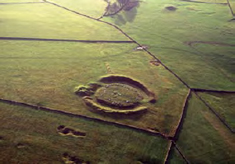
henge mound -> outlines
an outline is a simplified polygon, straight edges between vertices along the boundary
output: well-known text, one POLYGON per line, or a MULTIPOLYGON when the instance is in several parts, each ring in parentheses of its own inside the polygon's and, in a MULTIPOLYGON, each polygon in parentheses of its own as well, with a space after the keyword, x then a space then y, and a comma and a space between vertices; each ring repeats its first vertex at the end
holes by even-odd
POLYGON ((92 83, 87 86, 81 85, 76 87, 75 94, 76 94, 83 98, 84 103, 90 108, 94 111, 98 112, 107 113, 126 114, 139 113, 147 110, 149 108, 143 105, 148 102, 152 103, 156 102, 155 94, 148 89, 148 88, 138 81, 126 76, 120 75, 108 75, 110 76, 105 76, 100 79, 98 83, 92 83))

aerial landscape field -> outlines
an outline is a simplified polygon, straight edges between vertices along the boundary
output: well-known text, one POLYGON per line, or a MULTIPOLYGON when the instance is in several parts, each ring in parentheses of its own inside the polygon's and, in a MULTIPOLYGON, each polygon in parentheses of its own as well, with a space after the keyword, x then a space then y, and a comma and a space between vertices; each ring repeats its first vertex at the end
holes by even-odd
POLYGON ((0 164, 191 164, 235 164, 235 8, 235 0, 0 0, 0 134, 0 164))

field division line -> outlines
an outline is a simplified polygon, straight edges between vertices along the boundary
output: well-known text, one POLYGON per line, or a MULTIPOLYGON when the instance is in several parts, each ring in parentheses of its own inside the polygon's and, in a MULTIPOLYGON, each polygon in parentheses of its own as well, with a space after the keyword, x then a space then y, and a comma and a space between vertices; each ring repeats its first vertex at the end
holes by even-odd
POLYGON ((63 39, 54 39, 38 38, 30 38, 14 37, 0 37, 0 40, 13 40, 28 41, 44 41, 59 42, 75 42, 90 43, 133 43, 133 41, 120 41, 104 40, 79 40, 63 39))
POLYGON ((235 133, 235 131, 232 127, 231 129, 230 125, 222 118, 221 117, 219 114, 220 113, 218 113, 204 100, 201 96, 196 93, 198 92, 194 92, 197 97, 203 102, 205 106, 207 106, 212 113, 227 127, 232 133, 235 133))
POLYGON ((197 92, 208 92, 221 93, 225 93, 234 94, 235 92, 235 91, 231 91, 221 90, 215 90, 205 89, 195 88, 191 88, 192 91, 197 92))
POLYGON ((170 148, 169 147, 168 152, 164 162, 164 164, 170 164, 171 162, 170 163, 174 149, 179 153, 181 157, 185 162, 186 164, 190 164, 189 160, 187 159, 186 158, 184 154, 179 149, 174 141, 171 141, 170 148))
POLYGON ((187 159, 180 149, 178 147, 176 143, 172 141, 174 144, 174 146, 181 156, 185 161, 187 164, 190 164, 189 160, 187 160, 187 159))
POLYGON ((235 16, 235 12, 234 14, 233 9, 230 3, 230 0, 227 0, 228 5, 231 12, 232 16, 235 16))

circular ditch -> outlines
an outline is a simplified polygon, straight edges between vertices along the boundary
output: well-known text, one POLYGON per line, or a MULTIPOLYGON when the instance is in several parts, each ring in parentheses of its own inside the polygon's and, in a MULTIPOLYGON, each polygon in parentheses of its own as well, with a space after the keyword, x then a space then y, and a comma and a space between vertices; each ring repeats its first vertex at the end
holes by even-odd
POLYGON ((156 98, 155 94, 148 89, 145 85, 138 81, 129 77, 124 76, 120 75, 108 75, 110 76, 105 76, 100 79, 97 83, 91 83, 87 85, 81 85, 75 88, 75 93, 79 96, 81 96, 85 104, 91 109, 96 112, 109 113, 128 114, 144 112, 148 109, 148 106, 144 106, 148 103, 156 103, 156 98))

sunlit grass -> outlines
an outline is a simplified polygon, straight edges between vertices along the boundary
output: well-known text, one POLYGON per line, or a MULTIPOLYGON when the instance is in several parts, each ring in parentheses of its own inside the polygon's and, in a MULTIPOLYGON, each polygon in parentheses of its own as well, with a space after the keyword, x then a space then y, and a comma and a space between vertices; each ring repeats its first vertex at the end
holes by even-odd
POLYGON ((52 2, 68 8, 79 12, 80 13, 85 14, 92 17, 97 18, 101 17, 105 11, 106 6, 107 8, 107 3, 103 0, 49 0, 47 1, 52 2))
POLYGON ((90 40, 129 40, 118 31, 114 30, 114 28, 104 24, 76 14, 70 12, 50 4, 41 3, 30 5, 31 4, 11 5, 0 5, 0 27, 1 25, 0 33, 0 37, 18 37, 41 38, 64 39, 90 40))
POLYGON ((0 0, 0 3, 18 3, 31 2, 42 2, 42 0, 0 0))

